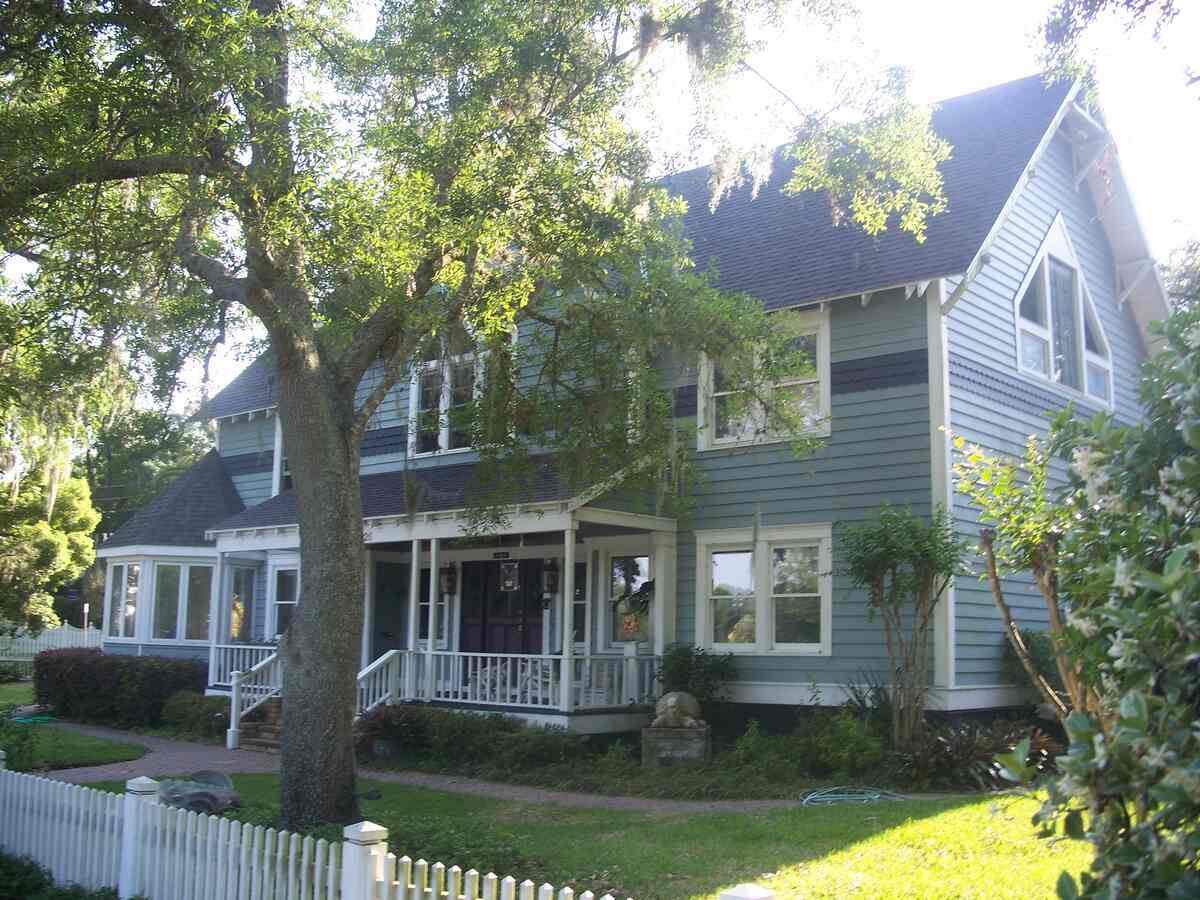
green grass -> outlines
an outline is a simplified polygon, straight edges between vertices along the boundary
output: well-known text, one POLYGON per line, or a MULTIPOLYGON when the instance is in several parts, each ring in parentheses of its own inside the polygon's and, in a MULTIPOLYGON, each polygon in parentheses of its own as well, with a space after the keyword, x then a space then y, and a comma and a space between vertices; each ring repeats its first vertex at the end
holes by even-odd
MULTIPOLYGON (((362 816, 390 828, 392 851, 535 880, 643 898, 715 898, 721 889, 744 880, 771 885, 780 897, 943 898, 1053 898, 1055 881, 1062 870, 1080 871, 1088 864, 1087 846, 1077 842, 1048 843, 1037 838, 1029 821, 1037 802, 1018 798, 946 799, 733 813, 659 813, 530 805, 363 780, 362 790, 381 790, 382 799, 362 801, 362 816)), ((234 779, 246 807, 236 817, 272 825, 279 783, 275 775, 244 775, 234 779)), ((95 785, 120 792, 121 783, 95 785)), ((322 836, 335 837, 337 828, 321 829, 322 836)))
POLYGON ((48 769, 60 769, 99 765, 134 760, 144 756, 147 750, 141 745, 85 735, 49 724, 32 725, 36 742, 33 768, 37 770, 48 769))
POLYGON ((0 707, 11 705, 28 706, 33 703, 33 685, 31 681, 23 681, 0 684, 0 707))

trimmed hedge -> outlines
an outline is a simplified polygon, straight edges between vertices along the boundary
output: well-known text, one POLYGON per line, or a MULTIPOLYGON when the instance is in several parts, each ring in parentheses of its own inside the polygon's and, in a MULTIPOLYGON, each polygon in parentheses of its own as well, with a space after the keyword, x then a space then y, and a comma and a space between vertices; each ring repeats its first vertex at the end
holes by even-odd
POLYGON ((43 651, 34 657, 34 689, 36 702, 50 707, 62 718, 122 727, 155 726, 161 723, 164 704, 176 692, 185 690, 203 692, 207 685, 207 665, 202 661, 144 656, 106 655, 95 649, 73 648, 43 651))
POLYGON ((117 892, 112 889, 91 890, 75 885, 57 885, 48 870, 29 858, 13 856, 0 851, 0 900, 117 900, 117 892))
POLYGON ((174 693, 165 701, 161 715, 163 723, 180 735, 210 740, 222 737, 228 728, 230 700, 225 697, 207 697, 196 691, 185 690, 174 693))

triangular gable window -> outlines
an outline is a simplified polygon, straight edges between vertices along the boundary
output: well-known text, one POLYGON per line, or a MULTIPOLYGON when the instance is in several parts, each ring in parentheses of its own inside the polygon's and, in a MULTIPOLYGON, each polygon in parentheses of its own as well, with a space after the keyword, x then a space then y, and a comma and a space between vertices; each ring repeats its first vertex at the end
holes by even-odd
POLYGON ((1018 361, 1021 371, 1049 380, 1110 405, 1112 398, 1112 367, 1108 343, 1081 274, 1079 263, 1059 213, 1053 222, 1018 295, 1016 314, 1018 361))

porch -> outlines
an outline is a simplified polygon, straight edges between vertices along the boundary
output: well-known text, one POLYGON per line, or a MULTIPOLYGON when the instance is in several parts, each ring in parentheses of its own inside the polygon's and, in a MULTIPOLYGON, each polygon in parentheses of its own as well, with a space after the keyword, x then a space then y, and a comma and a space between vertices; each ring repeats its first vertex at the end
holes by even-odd
MULTIPOLYGON (((386 704, 415 701, 514 715, 541 724, 553 724, 584 732, 621 731, 644 725, 657 694, 656 674, 665 644, 674 639, 675 521, 608 510, 583 508, 560 511, 565 528, 548 530, 559 516, 535 510, 516 517, 506 534, 484 539, 465 536, 458 521, 393 521, 368 527, 367 557, 357 713, 386 704)), ((258 532, 218 542, 221 591, 209 660, 209 693, 231 696, 230 745, 236 745, 239 721, 250 711, 281 693, 282 667, 274 648, 300 599, 301 574, 297 551, 277 535, 258 532)))

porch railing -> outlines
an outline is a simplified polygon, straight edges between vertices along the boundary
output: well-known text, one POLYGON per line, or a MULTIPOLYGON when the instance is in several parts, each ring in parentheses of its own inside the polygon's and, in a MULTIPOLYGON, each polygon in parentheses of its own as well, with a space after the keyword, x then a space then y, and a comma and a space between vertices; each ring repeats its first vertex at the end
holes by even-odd
POLYGON ((576 708, 599 708, 652 703, 656 696, 656 683, 657 657, 629 654, 622 656, 591 656, 576 658, 573 662, 573 678, 574 704, 576 708))
POLYGON ((357 687, 359 713, 367 712, 400 696, 412 663, 409 652, 400 650, 390 650, 359 673, 357 687))
POLYGON ((425 697, 432 700, 526 707, 555 707, 560 703, 561 693, 562 659, 556 656, 443 652, 433 654, 433 676, 431 684, 417 684, 418 690, 425 688, 425 697))
POLYGON ((236 749, 239 745, 240 720, 253 710, 281 692, 283 669, 282 658, 275 653, 271 654, 245 673, 238 671, 231 673, 230 696, 230 712, 229 727, 227 731, 227 748, 236 749))
POLYGON ((275 653, 276 647, 268 645, 236 644, 217 644, 212 648, 210 659, 209 684, 226 686, 231 684, 233 671, 247 673, 265 659, 275 653))

